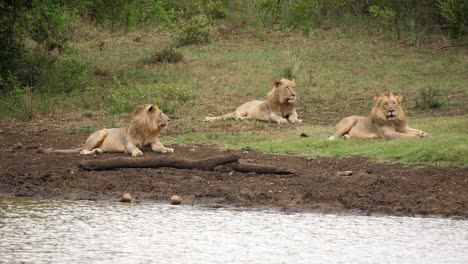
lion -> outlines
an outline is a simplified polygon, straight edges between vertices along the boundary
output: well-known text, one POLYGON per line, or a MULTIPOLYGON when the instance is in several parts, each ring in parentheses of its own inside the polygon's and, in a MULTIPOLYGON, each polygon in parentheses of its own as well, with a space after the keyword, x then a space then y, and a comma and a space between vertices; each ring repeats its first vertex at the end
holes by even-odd
POLYGON ((389 91, 387 91, 382 94, 374 98, 374 105, 371 111, 371 115, 367 117, 359 116, 350 116, 343 119, 337 124, 334 133, 327 139, 333 140, 339 137, 346 139, 354 137, 361 138, 377 138, 392 139, 407 138, 426 137, 430 135, 425 132, 417 129, 411 128, 407 125, 405 115, 401 106, 402 99, 402 95, 394 95, 389 91))
POLYGON ((128 127, 103 129, 97 131, 93 133, 87 138, 83 147, 74 149, 54 150, 47 150, 42 152, 51 153, 51 152, 60 153, 79 153, 83 155, 96 154, 101 154, 104 152, 123 152, 130 154, 134 157, 142 156, 143 154, 140 148, 146 145, 150 145, 153 151, 163 153, 173 153, 175 149, 165 147, 160 141, 158 137, 161 129, 167 126, 170 119, 154 104, 143 104, 136 107, 133 117, 128 127))
POLYGON ((267 95, 267 100, 265 101, 256 100, 244 103, 231 113, 214 117, 206 117, 204 121, 224 120, 229 119, 244 120, 248 119, 265 121, 279 123, 277 124, 289 122, 294 123, 300 123, 303 121, 298 118, 295 105, 297 100, 295 91, 296 83, 294 79, 291 80, 283 78, 282 79, 274 81, 274 87, 267 95))

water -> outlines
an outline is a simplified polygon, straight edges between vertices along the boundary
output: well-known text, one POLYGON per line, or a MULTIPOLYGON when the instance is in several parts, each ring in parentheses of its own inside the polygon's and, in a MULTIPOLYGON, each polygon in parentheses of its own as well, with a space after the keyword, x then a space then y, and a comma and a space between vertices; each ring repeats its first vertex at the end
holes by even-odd
POLYGON ((297 213, 289 214, 276 211, 262 211, 206 208, 202 207, 161 205, 152 203, 131 204, 79 201, 44 200, 9 198, 0 198, 0 263, 190 263, 468 263, 468 221, 451 219, 395 217, 382 216, 378 217, 307 213, 297 213))

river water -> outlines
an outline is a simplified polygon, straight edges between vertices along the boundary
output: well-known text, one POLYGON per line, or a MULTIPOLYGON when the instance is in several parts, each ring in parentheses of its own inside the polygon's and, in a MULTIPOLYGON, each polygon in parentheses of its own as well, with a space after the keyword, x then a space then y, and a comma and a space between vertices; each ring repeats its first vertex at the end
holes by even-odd
POLYGON ((0 263, 202 263, 434 263, 468 263, 468 221, 451 219, 345 215, 308 213, 285 213, 277 211, 269 211, 230 209, 219 209, 191 206, 175 206, 152 203, 129 204, 105 202, 46 200, 25 198, 0 198, 0 263))

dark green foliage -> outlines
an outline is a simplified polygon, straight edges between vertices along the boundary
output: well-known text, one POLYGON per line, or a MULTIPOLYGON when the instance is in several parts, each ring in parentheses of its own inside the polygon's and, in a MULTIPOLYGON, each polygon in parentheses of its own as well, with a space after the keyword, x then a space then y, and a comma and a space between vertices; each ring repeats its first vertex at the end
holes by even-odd
POLYGON ((95 0, 88 2, 87 7, 88 16, 99 25, 111 28, 111 29, 120 28, 132 28, 138 25, 144 24, 157 25, 163 26, 173 21, 175 17, 174 10, 168 6, 167 1, 159 0, 142 0, 138 1, 118 0, 95 0))
POLYGON ((183 46, 197 44, 204 44, 210 42, 209 27, 209 22, 208 18, 204 15, 197 15, 186 21, 181 21, 177 33, 175 41, 177 46, 183 46))
POLYGON ((448 100, 442 98, 442 97, 446 92, 438 88, 428 87, 429 88, 424 88, 420 90, 420 92, 419 96, 416 101, 416 108, 424 110, 425 109, 436 109, 444 107, 449 105, 449 104, 448 100))
POLYGON ((73 9, 66 8, 62 1, 54 0, 37 0, 33 2, 33 6, 30 17, 28 28, 30 32, 29 35, 30 37, 49 51, 56 49, 60 52, 63 52, 66 47, 66 45, 71 33, 71 22, 75 17, 73 9))
POLYGON ((465 0, 438 0, 438 5, 440 12, 443 17, 445 21, 445 25, 451 37, 456 38, 463 36, 467 25, 468 15, 468 2, 465 0))
POLYGON ((72 55, 57 58, 51 65, 51 67, 46 70, 41 74, 38 86, 38 90, 41 92, 54 93, 69 93, 75 90, 79 91, 84 89, 88 83, 88 68, 87 64, 72 55))

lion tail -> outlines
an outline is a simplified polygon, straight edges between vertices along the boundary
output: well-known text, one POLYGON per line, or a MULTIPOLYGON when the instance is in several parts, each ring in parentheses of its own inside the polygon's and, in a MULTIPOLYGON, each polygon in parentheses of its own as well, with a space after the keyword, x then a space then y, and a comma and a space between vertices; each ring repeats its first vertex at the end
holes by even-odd
POLYGON ((236 113, 234 112, 231 113, 219 116, 213 117, 205 117, 205 121, 213 121, 218 120, 235 119, 236 117, 236 113))
POLYGON ((82 149, 83 151, 83 147, 72 149, 59 149, 55 150, 50 148, 45 149, 40 147, 39 149, 38 147, 38 153, 43 153, 47 154, 52 153, 67 153, 65 154, 74 153, 79 153, 82 149))

